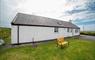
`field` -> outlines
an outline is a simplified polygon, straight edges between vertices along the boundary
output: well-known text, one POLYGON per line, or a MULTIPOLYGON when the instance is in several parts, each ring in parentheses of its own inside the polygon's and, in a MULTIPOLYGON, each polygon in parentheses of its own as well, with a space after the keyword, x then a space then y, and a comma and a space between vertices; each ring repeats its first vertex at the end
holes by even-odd
POLYGON ((79 34, 86 35, 90 35, 95 36, 95 31, 83 31, 79 34))
MULTIPOLYGON (((82 40, 74 37, 65 39, 66 40, 69 42, 69 46, 64 48, 65 49, 60 49, 60 48, 56 46, 56 41, 54 40, 55 41, 42 42, 38 44, 37 43, 37 47, 33 48, 35 47, 32 47, 32 44, 28 45, 20 46, 13 48, 6 48, 2 46, 0 46, 0 60, 95 60, 95 41, 86 40, 82 40)), ((11 38, 10 33, 10 29, 6 29, 4 28, 2 29, 4 30, 0 29, 0 34, 3 30, 2 35, 0 35, 2 39, 3 38, 5 40, 6 44, 10 44, 10 36, 11 38), (5 34, 7 35, 4 35, 5 34)))
POLYGON ((11 29, 10 28, 6 28, 0 27, 0 38, 4 40, 5 42, 5 44, 10 44, 11 38, 11 29))

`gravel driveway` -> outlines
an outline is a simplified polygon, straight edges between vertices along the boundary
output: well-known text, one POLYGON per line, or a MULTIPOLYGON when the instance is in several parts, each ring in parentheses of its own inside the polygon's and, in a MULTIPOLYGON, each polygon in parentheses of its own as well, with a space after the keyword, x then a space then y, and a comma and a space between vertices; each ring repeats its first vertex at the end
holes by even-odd
POLYGON ((95 36, 91 36, 85 35, 80 35, 80 38, 83 39, 90 40, 94 40, 95 42, 95 36))

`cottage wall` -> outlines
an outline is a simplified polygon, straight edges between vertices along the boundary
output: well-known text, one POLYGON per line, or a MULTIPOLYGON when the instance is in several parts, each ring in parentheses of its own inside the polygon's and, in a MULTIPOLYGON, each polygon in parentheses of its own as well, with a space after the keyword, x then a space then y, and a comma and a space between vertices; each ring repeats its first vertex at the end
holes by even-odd
POLYGON ((17 26, 12 26, 11 33, 11 43, 13 44, 17 43, 17 26))
MULTIPOLYGON (((78 33, 75 33, 75 29, 72 30, 72 32, 69 32, 67 31, 67 28, 58 28, 58 32, 54 32, 54 27, 37 27, 37 26, 19 26, 19 43, 33 42, 33 41, 44 41, 44 40, 50 40, 50 39, 54 39, 57 38, 59 36, 69 37, 69 36, 79 35, 79 32, 78 33), (72 33, 73 32, 73 33, 72 33)), ((18 34, 17 31, 18 29, 17 29, 17 26, 12 26, 12 43, 17 43, 18 34)))

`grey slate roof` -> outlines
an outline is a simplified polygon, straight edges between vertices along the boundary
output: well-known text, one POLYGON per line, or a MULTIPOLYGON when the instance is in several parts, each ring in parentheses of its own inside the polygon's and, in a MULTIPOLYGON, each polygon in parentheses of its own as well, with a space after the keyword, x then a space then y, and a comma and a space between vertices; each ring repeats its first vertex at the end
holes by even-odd
POLYGON ((45 17, 38 16, 25 14, 21 13, 18 13, 14 19, 11 24, 14 25, 19 25, 32 26, 40 26, 53 27, 64 27, 75 28, 79 28, 79 27, 69 22, 59 20, 45 17))

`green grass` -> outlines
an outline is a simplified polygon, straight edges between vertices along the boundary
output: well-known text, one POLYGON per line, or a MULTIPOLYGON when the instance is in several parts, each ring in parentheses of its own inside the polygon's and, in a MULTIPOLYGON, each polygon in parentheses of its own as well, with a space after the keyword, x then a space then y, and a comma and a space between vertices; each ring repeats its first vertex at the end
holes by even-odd
POLYGON ((79 34, 86 35, 90 35, 95 36, 95 31, 83 31, 79 34))
POLYGON ((6 28, 0 27, 0 39, 3 39, 5 42, 5 44, 10 44, 11 38, 11 29, 10 28, 6 28))
POLYGON ((47 42, 38 44, 37 47, 38 48, 34 48, 30 45, 28 45, 26 46, 13 48, 3 49, 0 50, 0 60, 95 60, 95 40, 94 42, 92 41, 79 40, 77 39, 70 38, 68 39, 69 41, 69 46, 64 48, 65 49, 61 49, 58 47, 56 47, 56 45, 55 41, 47 42))
MULTIPOLYGON (((34 48, 30 45, 28 45, 21 47, 9 48, 5 48, 1 46, 0 49, 0 60, 95 60, 95 41, 82 40, 77 38, 66 38, 68 39, 64 39, 69 41, 69 46, 64 48, 65 49, 61 49, 58 47, 56 47, 56 43, 55 41, 51 41, 42 43, 39 43, 36 48, 34 48)), ((9 41, 5 41, 8 43, 10 43, 10 39, 8 39, 9 41)), ((5 32, 8 30, 4 30, 5 32)))

